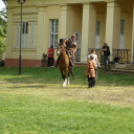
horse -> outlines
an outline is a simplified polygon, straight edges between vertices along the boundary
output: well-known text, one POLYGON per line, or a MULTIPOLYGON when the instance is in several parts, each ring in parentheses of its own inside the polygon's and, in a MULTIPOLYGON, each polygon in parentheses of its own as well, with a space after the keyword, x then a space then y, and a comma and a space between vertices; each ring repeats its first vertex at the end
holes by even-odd
POLYGON ((60 46, 60 47, 57 52, 58 55, 60 55, 59 64, 60 71, 62 75, 63 83, 63 88, 67 86, 65 85, 70 85, 69 78, 71 73, 72 77, 74 77, 73 73, 73 69, 70 67, 69 66, 69 58, 67 54, 66 53, 66 45, 64 44, 61 45, 60 46), (68 77, 67 75, 68 72, 68 77))

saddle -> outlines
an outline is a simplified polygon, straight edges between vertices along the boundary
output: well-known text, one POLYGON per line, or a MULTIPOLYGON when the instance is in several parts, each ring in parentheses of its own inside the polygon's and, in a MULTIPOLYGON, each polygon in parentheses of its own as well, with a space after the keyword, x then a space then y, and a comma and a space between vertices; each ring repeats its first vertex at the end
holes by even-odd
POLYGON ((74 59, 73 51, 69 50, 66 50, 66 54, 68 55, 69 59, 73 59, 72 60, 74 59))

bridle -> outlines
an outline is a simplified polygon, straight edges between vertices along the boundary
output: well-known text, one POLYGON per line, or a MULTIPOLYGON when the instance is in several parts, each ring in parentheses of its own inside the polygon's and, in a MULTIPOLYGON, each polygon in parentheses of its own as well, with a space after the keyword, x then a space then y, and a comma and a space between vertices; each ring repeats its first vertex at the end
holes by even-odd
POLYGON ((61 45, 60 45, 58 49, 57 50, 57 55, 59 55, 63 53, 63 50, 66 50, 66 46, 65 43, 61 45))

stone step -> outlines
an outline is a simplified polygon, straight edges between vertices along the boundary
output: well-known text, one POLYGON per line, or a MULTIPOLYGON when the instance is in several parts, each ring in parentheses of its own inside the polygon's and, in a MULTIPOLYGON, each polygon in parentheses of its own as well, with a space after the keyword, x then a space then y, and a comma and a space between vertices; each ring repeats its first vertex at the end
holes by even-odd
POLYGON ((128 68, 123 68, 123 70, 134 70, 134 68, 130 67, 128 68))
POLYGON ((126 68, 127 65, 125 64, 115 64, 115 66, 114 64, 115 68, 122 69, 122 68, 126 68))
POLYGON ((109 72, 116 72, 123 73, 134 74, 134 70, 130 70, 129 68, 129 70, 125 69, 110 69, 109 72))
POLYGON ((120 72, 115 72, 107 71, 105 72, 109 74, 113 74, 124 75, 122 74, 129 75, 134 75, 134 73, 130 73, 120 72))
POLYGON ((134 65, 126 65, 126 68, 132 70, 134 70, 134 65))
POLYGON ((127 67, 134 67, 134 64, 126 64, 127 67))
POLYGON ((134 70, 134 65, 132 64, 115 64, 114 68, 115 67, 117 69, 132 70, 134 70))
POLYGON ((110 71, 105 71, 108 73, 121 74, 125 74, 134 75, 134 64, 115 64, 114 68, 109 70, 110 71))

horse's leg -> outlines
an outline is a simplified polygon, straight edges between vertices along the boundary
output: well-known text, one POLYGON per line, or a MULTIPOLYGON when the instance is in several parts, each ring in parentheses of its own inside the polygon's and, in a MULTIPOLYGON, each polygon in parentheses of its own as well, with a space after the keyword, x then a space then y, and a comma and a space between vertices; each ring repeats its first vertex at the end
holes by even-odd
POLYGON ((65 76, 64 78, 63 70, 60 70, 62 75, 62 78, 65 82, 65 76))
POLYGON ((68 74, 67 85, 70 85, 69 79, 70 75, 71 71, 72 73, 72 68, 69 68, 68 74))
POLYGON ((63 80, 63 87, 67 86, 66 85, 66 78, 64 74, 64 71, 62 69, 61 72, 63 80))
POLYGON ((69 69, 65 69, 64 71, 65 75, 64 74, 65 78, 64 83, 63 82, 63 87, 66 87, 67 83, 67 70, 69 69))
POLYGON ((71 74, 74 79, 74 77, 73 68, 71 68, 71 74))
POLYGON ((62 73, 62 77, 65 82, 65 77, 64 73, 62 73))

